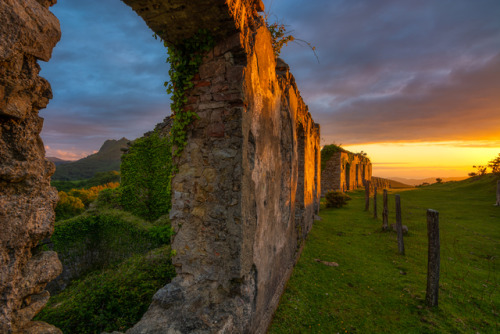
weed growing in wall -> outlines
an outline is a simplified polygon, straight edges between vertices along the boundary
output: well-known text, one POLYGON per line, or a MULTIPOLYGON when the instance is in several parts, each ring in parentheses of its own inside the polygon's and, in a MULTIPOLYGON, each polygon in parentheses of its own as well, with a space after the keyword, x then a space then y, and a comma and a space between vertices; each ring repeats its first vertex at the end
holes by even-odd
POLYGON ((268 29, 271 34, 272 42, 273 49, 275 57, 278 58, 281 52, 281 49, 285 46, 290 42, 295 42, 301 45, 306 45, 311 49, 319 63, 319 59, 316 53, 316 48, 308 42, 304 40, 294 37, 291 33, 291 31, 288 31, 285 25, 277 22, 273 23, 269 23, 267 14, 265 18, 266 25, 268 29))
POLYGON ((266 22, 267 23, 267 27, 271 34, 272 40, 272 44, 275 57, 279 57, 282 48, 290 42, 295 40, 295 37, 287 32, 285 25, 277 23, 270 24, 266 22))

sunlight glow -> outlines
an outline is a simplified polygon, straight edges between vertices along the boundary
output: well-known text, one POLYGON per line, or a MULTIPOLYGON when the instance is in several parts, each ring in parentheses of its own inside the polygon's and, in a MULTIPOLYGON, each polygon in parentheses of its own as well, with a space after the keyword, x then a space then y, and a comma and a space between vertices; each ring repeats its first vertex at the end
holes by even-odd
POLYGON ((475 171, 472 165, 485 165, 491 160, 497 156, 500 151, 500 142, 496 141, 448 141, 442 142, 400 143, 379 143, 356 145, 347 145, 343 147, 352 152, 360 152, 361 150, 368 153, 373 165, 373 175, 381 177, 395 177, 416 178, 439 177, 466 177, 469 172, 475 171))

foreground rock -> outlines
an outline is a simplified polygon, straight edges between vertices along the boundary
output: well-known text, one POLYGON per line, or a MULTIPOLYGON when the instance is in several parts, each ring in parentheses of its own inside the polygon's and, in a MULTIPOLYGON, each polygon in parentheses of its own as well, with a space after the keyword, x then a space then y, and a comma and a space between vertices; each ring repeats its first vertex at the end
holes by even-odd
POLYGON ((60 333, 56 328, 43 323, 31 323, 30 321, 46 303, 49 297, 48 293, 43 291, 46 284, 60 273, 61 265, 55 252, 39 252, 35 249, 38 242, 52 233, 54 218, 54 207, 57 201, 57 192, 50 187, 49 180, 54 171, 54 165, 44 159, 45 155, 44 146, 39 135, 44 120, 37 115, 40 109, 45 108, 52 95, 49 83, 38 75, 40 69, 37 60, 49 61, 52 49, 60 38, 59 22, 48 9, 52 2, 45 0, 1 0, 0 6, 0 190, 0 333, 60 333))

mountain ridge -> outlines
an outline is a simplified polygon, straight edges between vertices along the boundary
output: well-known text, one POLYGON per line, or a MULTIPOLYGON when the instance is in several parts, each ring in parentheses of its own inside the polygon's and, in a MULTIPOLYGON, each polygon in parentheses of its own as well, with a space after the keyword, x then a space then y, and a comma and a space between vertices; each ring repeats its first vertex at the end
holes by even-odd
POLYGON ((92 177, 98 172, 105 172, 114 170, 119 171, 121 162, 122 149, 127 148, 130 141, 124 137, 118 140, 109 139, 104 142, 98 152, 76 161, 60 163, 56 163, 56 171, 52 177, 52 180, 65 181, 88 179, 92 177))

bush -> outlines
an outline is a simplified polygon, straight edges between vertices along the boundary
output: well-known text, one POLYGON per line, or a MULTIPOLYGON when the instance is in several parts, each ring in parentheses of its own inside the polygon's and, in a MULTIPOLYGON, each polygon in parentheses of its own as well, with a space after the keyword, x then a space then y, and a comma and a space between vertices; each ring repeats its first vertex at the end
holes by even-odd
POLYGON ((117 209, 121 208, 121 187, 117 187, 119 188, 108 188, 103 190, 99 192, 97 200, 95 204, 97 208, 112 208, 117 209))
POLYGON ((118 187, 120 183, 114 182, 103 185, 95 186, 88 189, 72 189, 68 192, 64 191, 59 191, 59 200, 55 210, 57 221, 61 220, 65 220, 79 215, 89 208, 89 205, 97 199, 100 192, 106 189, 114 189, 118 187))
POLYGON ((342 192, 338 191, 330 191, 325 194, 326 204, 327 208, 331 207, 335 208, 339 208, 347 204, 347 201, 351 200, 350 196, 342 192))
POLYGON ((47 305, 34 320, 45 321, 58 327, 66 334, 111 332, 115 330, 124 331, 134 325, 142 316, 147 309, 155 292, 169 282, 176 274, 170 258, 171 251, 168 245, 145 254, 133 256, 116 267, 99 272, 92 273, 81 280, 72 282, 70 286, 58 295, 51 297, 47 305))
POLYGON ((81 199, 70 195, 63 191, 59 191, 59 200, 55 209, 56 216, 57 220, 66 219, 76 216, 80 214, 85 210, 85 206, 81 199))
POLYGON ((71 219, 56 222, 51 241, 52 249, 57 252, 64 267, 63 275, 52 284, 51 291, 57 291, 63 288, 71 279, 85 275, 92 271, 105 269, 117 264, 127 258, 136 254, 142 254, 169 243, 173 232, 169 221, 166 217, 153 223, 148 222, 125 211, 106 209, 95 210, 94 209, 71 219))

